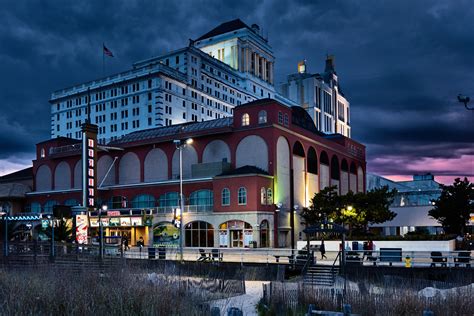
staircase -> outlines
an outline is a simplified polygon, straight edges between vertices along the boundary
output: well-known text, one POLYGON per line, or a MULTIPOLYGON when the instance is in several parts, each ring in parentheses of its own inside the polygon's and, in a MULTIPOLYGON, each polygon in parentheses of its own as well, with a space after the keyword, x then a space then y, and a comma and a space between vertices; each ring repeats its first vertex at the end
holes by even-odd
POLYGON ((334 286, 336 277, 339 273, 339 267, 334 265, 310 265, 307 270, 303 277, 304 284, 313 286, 317 285, 318 286, 334 286))

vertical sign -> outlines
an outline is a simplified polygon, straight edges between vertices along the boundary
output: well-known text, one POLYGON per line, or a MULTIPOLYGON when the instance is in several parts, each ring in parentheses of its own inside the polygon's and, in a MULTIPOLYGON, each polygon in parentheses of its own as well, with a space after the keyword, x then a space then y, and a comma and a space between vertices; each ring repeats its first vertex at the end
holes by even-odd
POLYGON ((97 157, 97 133, 98 129, 96 125, 85 122, 82 126, 82 143, 83 149, 82 153, 83 165, 83 206, 89 210, 94 209, 96 203, 97 195, 97 187, 96 178, 97 170, 96 165, 97 157))
POLYGON ((88 216, 86 215, 76 215, 76 239, 78 244, 83 244, 87 243, 88 235, 88 216))

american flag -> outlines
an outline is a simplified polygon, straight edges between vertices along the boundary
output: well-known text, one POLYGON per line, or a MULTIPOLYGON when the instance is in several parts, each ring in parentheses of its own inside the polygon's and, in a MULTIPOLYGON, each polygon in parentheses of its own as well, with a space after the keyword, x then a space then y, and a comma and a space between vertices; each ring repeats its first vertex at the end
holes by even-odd
POLYGON ((103 46, 103 53, 108 56, 110 57, 114 57, 113 53, 104 45, 103 46))

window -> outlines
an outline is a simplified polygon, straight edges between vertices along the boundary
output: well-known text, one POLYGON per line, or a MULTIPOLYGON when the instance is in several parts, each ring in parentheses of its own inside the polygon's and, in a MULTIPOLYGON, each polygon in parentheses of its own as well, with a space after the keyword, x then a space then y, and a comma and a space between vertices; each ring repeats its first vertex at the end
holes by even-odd
POLYGON ((155 207, 155 198, 151 195, 145 194, 141 194, 143 195, 139 195, 133 198, 132 203, 132 208, 150 208, 155 207))
POLYGON ((267 205, 272 205, 273 203, 273 193, 271 188, 268 188, 267 191, 267 205))
POLYGON ((179 193, 177 192, 169 192, 164 194, 159 197, 159 207, 162 208, 170 208, 177 207, 179 204, 179 193))
POLYGON ((259 124, 263 124, 267 122, 267 112, 264 110, 263 110, 259 112, 258 116, 258 120, 259 124))
POLYGON ((230 190, 228 188, 224 188, 222 191, 221 198, 221 205, 224 206, 229 206, 230 204, 230 190))
POLYGON ((53 200, 49 200, 51 201, 47 201, 44 205, 43 210, 45 213, 53 213, 53 209, 55 205, 58 205, 58 202, 53 200))
POLYGON ((246 113, 242 115, 242 126, 248 126, 250 122, 249 121, 249 115, 246 113))
POLYGON ((75 199, 67 199, 64 203, 64 205, 69 206, 77 206, 81 204, 82 203, 80 203, 75 199))
POLYGON ((127 208, 128 201, 126 197, 122 196, 113 196, 108 200, 107 205, 109 209, 118 209, 127 208))
POLYGON ((285 113, 284 116, 284 125, 287 126, 289 125, 289 119, 288 114, 285 113))
POLYGON ((27 209, 29 212, 36 213, 41 213, 42 211, 41 204, 37 202, 32 202, 27 209), (29 207, 29 211, 28 209, 29 207))
POLYGON ((45 158, 46 154, 45 156, 45 149, 43 148, 41 148, 40 156, 41 158, 45 158))
POLYGON ((206 222, 202 221, 197 221, 189 223, 185 226, 185 247, 214 247, 214 227, 210 224, 206 222))
POLYGON ((266 188, 262 187, 261 190, 261 205, 266 205, 267 203, 267 201, 266 188))
POLYGON ((210 209, 208 208, 213 206, 213 191, 209 190, 199 190, 191 193, 189 200, 189 206, 195 208, 196 211, 205 211, 210 209))
POLYGON ((247 203, 247 193, 246 188, 242 187, 238 189, 238 204, 241 205, 246 205, 247 203))
POLYGON ((283 124, 283 116, 282 112, 279 111, 278 114, 278 122, 279 124, 283 124))

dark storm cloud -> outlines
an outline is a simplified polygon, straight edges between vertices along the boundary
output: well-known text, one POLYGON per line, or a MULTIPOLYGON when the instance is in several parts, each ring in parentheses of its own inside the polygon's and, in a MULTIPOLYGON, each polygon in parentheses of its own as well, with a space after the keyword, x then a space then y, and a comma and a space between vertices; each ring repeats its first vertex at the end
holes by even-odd
POLYGON ((48 138, 50 134, 50 107, 47 101, 53 91, 102 76, 101 46, 104 41, 117 57, 107 59, 107 74, 128 69, 133 62, 186 46, 189 38, 196 38, 222 22, 240 17, 247 24, 258 23, 268 37, 276 57, 276 80, 282 82, 287 74, 295 72, 297 61, 306 59, 310 73, 323 71, 325 54, 336 55, 336 68, 343 91, 351 103, 352 137, 367 145, 369 169, 379 172, 402 174, 413 171, 405 166, 411 162, 426 159, 459 159, 472 154, 473 118, 454 99, 459 92, 474 95, 474 36, 474 8, 469 1, 289 1, 60 1, 15 2, 3 3, 0 13, 0 96, 0 159, 13 161, 17 157, 33 153, 35 143, 48 138))

